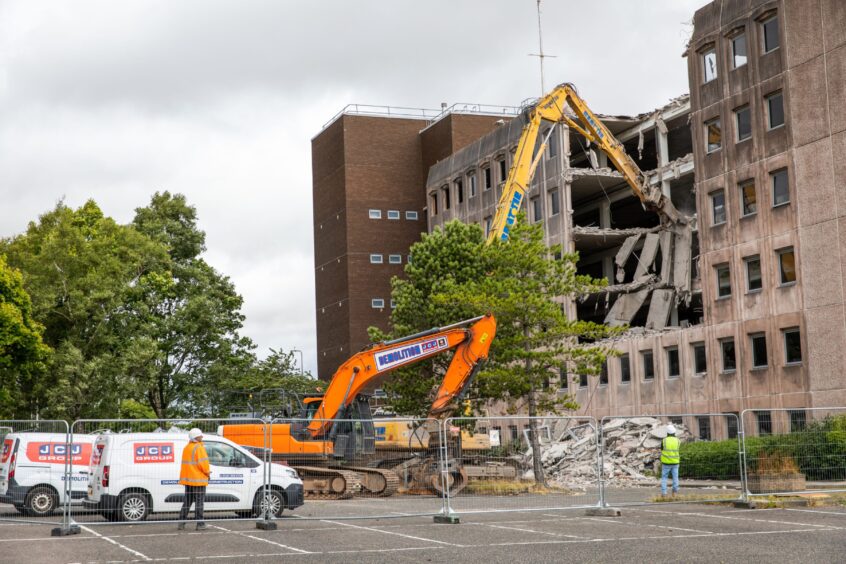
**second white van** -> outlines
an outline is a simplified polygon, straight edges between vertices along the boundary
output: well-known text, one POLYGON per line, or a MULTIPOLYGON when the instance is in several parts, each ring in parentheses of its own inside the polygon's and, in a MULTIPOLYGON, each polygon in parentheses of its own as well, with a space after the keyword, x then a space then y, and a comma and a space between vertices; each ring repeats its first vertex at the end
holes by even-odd
MULTIPOLYGON (((155 433, 101 434, 93 444, 85 507, 98 510, 106 519, 114 521, 143 521, 152 513, 179 512, 184 496, 184 487, 179 484, 182 451, 189 442, 187 432, 153 432, 155 433)), ((265 494, 263 461, 233 442, 215 435, 205 435, 203 442, 209 458, 211 475, 205 498, 205 512, 223 511, 234 512, 243 517, 259 516, 267 506, 273 515, 279 516, 285 508, 292 509, 303 505, 303 485, 294 469, 279 463, 270 463, 270 489, 265 494)))

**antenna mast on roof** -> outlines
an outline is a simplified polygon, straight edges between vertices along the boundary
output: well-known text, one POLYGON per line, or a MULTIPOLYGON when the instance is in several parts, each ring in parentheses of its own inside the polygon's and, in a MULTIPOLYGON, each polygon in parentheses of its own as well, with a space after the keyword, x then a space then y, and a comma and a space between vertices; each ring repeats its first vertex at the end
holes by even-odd
POLYGON ((544 54, 543 48, 542 37, 541 14, 541 0, 536 0, 538 24, 539 50, 539 53, 535 54, 530 54, 530 56, 535 56, 539 58, 540 67, 541 89, 541 96, 546 94, 544 79, 544 70, 543 68, 544 58, 549 57, 554 58, 557 56, 544 54))

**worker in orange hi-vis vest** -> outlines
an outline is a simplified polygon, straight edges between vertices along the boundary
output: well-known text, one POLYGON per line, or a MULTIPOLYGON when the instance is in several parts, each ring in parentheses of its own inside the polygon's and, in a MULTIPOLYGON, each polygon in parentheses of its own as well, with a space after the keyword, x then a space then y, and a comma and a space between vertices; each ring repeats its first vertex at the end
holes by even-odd
POLYGON ((209 482, 210 470, 208 455, 202 442, 203 436, 201 429, 193 428, 189 432, 189 442, 183 450, 179 484, 185 485, 185 493, 182 507, 180 512, 178 530, 185 530, 185 524, 191 505, 195 504, 195 517, 197 521, 196 530, 203 530, 208 528, 203 519, 203 511, 205 492, 209 482))

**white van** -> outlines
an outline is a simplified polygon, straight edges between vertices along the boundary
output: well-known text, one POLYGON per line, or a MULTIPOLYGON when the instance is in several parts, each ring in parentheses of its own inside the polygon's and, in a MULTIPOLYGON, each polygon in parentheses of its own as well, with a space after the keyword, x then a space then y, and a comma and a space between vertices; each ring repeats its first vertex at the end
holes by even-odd
MULTIPOLYGON (((110 521, 144 521, 150 513, 179 512, 184 496, 184 486, 179 485, 182 452, 189 441, 187 432, 156 432, 152 433, 101 434, 93 445, 86 498, 83 503, 86 508, 97 510, 110 521)), ((238 445, 222 437, 210 434, 204 436, 204 445, 209 457, 211 475, 205 498, 205 511, 232 511, 243 517, 258 516, 262 510, 264 472, 262 461, 238 445)), ((280 516, 284 508, 293 509, 303 504, 303 484, 295 470, 285 465, 270 463, 270 488, 265 499, 273 515, 280 516)))
MULTIPOLYGON (((18 511, 28 516, 44 516, 52 514, 65 500, 65 469, 67 450, 67 436, 63 433, 15 432, 4 435, 0 452, 0 503, 13 504, 18 511)), ((70 449, 72 465, 71 492, 71 503, 80 504, 85 496, 89 471, 88 467, 96 435, 74 435, 70 449)))

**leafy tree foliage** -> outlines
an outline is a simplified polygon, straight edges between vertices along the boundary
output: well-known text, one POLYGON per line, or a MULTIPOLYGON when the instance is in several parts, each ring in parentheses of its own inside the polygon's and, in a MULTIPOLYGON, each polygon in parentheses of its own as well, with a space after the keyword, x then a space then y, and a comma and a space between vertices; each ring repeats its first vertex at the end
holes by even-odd
POLYGON ((5 259, 0 255, 0 418, 27 418, 32 416, 32 394, 35 378, 44 371, 44 364, 50 349, 42 341, 43 327, 33 319, 31 298, 24 288, 21 273, 7 265, 5 259))

